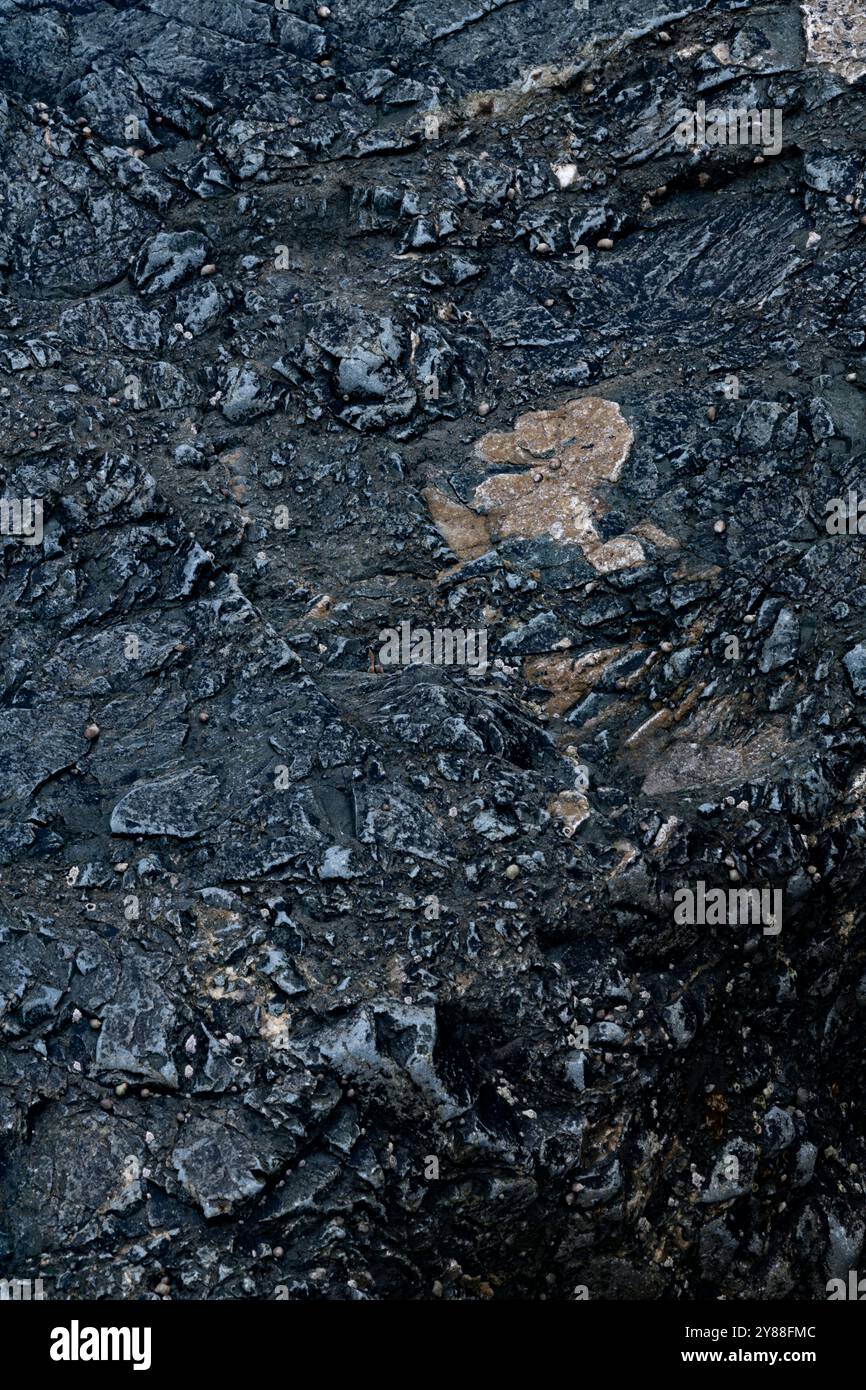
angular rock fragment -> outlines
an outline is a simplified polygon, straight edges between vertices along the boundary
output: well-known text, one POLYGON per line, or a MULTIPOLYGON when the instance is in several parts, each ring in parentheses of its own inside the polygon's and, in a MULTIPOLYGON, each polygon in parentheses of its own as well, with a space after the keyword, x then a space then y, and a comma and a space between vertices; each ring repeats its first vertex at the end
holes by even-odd
POLYGON ((218 779, 194 772, 182 772, 153 782, 138 784, 123 796, 112 811, 110 825, 113 834, 130 835, 165 835, 183 839, 197 835, 206 823, 207 814, 215 805, 220 789, 218 779))
POLYGON ((204 237, 194 232, 182 232, 176 233, 160 232, 142 247, 134 269, 134 277, 139 288, 146 294, 160 294, 175 286, 204 264, 207 256, 207 243, 204 237))
POLYGON ((229 1215, 241 1204, 258 1195, 262 1190, 267 1173, 273 1165, 273 1157, 257 1152, 255 1146, 233 1126, 203 1117, 185 1130, 182 1137, 173 1149, 171 1161, 184 1188, 199 1206, 207 1219, 229 1215))
POLYGON ((145 961, 140 958, 123 969, 115 999, 103 1013, 96 1051, 96 1064, 105 1070, 143 1078, 172 1087, 178 1086, 178 1073, 170 1052, 174 1009, 163 991, 149 975, 145 961))

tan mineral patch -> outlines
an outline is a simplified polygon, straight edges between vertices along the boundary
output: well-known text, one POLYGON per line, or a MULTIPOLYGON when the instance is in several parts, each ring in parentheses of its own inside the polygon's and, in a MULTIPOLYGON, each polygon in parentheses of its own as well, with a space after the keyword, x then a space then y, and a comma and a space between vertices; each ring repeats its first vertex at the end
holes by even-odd
POLYGON ((490 532, 486 519, 432 486, 427 488, 423 492, 435 525, 452 551, 464 561, 476 558, 490 548, 490 532))
POLYGON ((642 650, 638 645, 627 648, 615 647, 587 652, 575 658, 563 653, 538 655, 525 658, 522 671, 528 681, 551 691, 551 696, 545 708, 549 715, 561 715, 577 703, 585 694, 593 689, 606 669, 627 651, 642 650))
POLYGON ((660 549, 680 549, 680 543, 675 539, 671 537, 651 521, 644 521, 632 528, 634 534, 649 542, 660 549))
POLYGON ((866 72, 866 7, 863 0, 804 0, 801 4, 807 47, 808 61, 827 65, 850 84, 866 72))
POLYGON ((533 539, 547 537, 559 542, 578 544, 593 567, 601 573, 639 566, 645 559, 641 543, 631 535, 604 541, 598 534, 594 520, 607 511, 605 488, 618 479, 633 442, 633 434, 615 402, 588 397, 566 403, 555 410, 531 412, 518 418, 512 432, 491 432, 477 441, 476 452, 487 464, 522 466, 525 472, 495 473, 478 486, 467 508, 432 487, 424 492, 437 528, 461 560, 472 559, 505 538, 533 539))
POLYGON ((307 612, 304 616, 304 620, 317 620, 329 617, 334 604, 334 598, 328 594, 323 594, 307 612))
POLYGON ((608 880, 622 873, 640 858, 640 853, 637 847, 628 840, 617 840, 612 847, 621 855, 620 859, 613 867, 608 875, 608 880))
POLYGON ((701 698, 706 682, 700 682, 685 694, 674 712, 674 722, 679 723, 688 716, 693 708, 701 698))
POLYGON ((549 814, 563 823, 563 833, 568 837, 573 836, 577 829, 590 816, 590 810, 587 798, 577 791, 563 790, 556 794, 548 804, 547 809, 549 814))
POLYGON ((546 707, 547 712, 553 715, 563 714, 593 687, 603 672, 621 653, 622 648, 614 647, 584 654, 577 658, 572 658, 566 655, 539 655, 528 657, 524 660, 523 667, 524 676, 530 683, 539 685, 552 692, 546 707))
POLYGON ((631 733, 625 741, 625 747, 638 747, 658 734, 660 730, 664 729, 673 722, 673 711, 667 708, 663 708, 648 718, 636 729, 631 733))
POLYGON ((532 412, 518 418, 513 433, 490 433, 476 445, 478 454, 489 463, 509 463, 531 467, 533 472, 493 475, 475 491, 474 506, 491 517, 493 528, 501 539, 510 536, 531 538, 548 535, 555 540, 577 542, 597 569, 618 569, 643 562, 643 550, 638 542, 624 537, 603 543, 597 534, 591 513, 605 510, 600 494, 601 486, 617 480, 634 438, 616 403, 596 398, 583 398, 551 411, 532 412))
POLYGON ((285 1015, 275 1016, 263 1010, 259 1030, 259 1034, 268 1045, 275 1050, 281 1051, 288 1048, 290 1039, 288 1021, 285 1015))
POLYGON ((673 578, 680 582, 693 583, 704 582, 711 583, 718 578, 721 573, 721 568, 717 565, 711 565, 707 566, 693 563, 687 559, 683 559, 674 573, 673 578))
POLYGON ((671 837, 676 830, 683 822, 677 817, 671 816, 662 825, 654 838, 650 852, 655 856, 660 855, 666 847, 671 837))

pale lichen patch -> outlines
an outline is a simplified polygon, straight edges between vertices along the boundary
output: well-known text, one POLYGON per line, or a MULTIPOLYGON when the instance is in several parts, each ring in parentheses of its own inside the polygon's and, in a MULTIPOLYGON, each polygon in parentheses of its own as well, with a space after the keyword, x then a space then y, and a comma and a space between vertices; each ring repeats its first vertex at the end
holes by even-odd
POLYGON ((282 1051, 288 1048, 290 1039, 289 1028, 289 1021, 285 1015, 273 1015, 263 1009, 259 1026, 259 1036, 274 1050, 282 1051))

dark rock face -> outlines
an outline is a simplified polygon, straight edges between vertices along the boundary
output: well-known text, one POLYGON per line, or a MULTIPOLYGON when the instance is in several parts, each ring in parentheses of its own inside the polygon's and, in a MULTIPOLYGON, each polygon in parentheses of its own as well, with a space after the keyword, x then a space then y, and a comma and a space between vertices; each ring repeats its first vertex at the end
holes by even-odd
POLYGON ((3 4, 0 62, 0 673, 0 1275, 44 1278, 49 1297, 369 1299, 814 1299, 856 1265, 863 1245, 866 806, 866 38, 858 0, 837 0, 848 27, 833 29, 827 4, 628 0, 302 4, 298 2, 3 4), (714 142, 684 144, 676 129, 702 102, 714 142), (767 112, 720 142, 722 112, 767 112))

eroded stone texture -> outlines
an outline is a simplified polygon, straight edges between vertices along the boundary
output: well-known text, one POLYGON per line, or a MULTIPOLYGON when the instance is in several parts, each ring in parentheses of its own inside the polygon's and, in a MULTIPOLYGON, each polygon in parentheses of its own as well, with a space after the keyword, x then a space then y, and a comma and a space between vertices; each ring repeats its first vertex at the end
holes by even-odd
POLYGON ((735 786, 765 776, 772 768, 783 779, 786 763, 803 756, 804 748, 789 745, 784 738, 780 723, 771 724, 756 730, 742 720, 742 712, 727 701, 696 708, 694 714, 676 730, 672 738, 663 740, 653 756, 643 755, 642 766, 647 770, 643 790, 648 794, 668 794, 687 789, 709 790, 715 787, 735 786))
POLYGON ((0 534, 0 1278, 43 1277, 50 1299, 377 1300, 621 1300, 810 1302, 861 1260, 863 1240, 862 1022, 866 996, 866 537, 827 531, 826 507, 866 490, 865 118, 861 8, 755 0, 406 0, 331 0, 330 11, 249 0, 41 1, 0 6, 0 498, 44 501, 43 542, 0 534), (673 890, 700 881, 783 892, 782 933, 674 920, 673 890), (745 146, 675 147, 676 110, 706 105, 784 109, 780 157, 745 146), (383 630, 483 632, 484 667, 383 663, 383 630))

